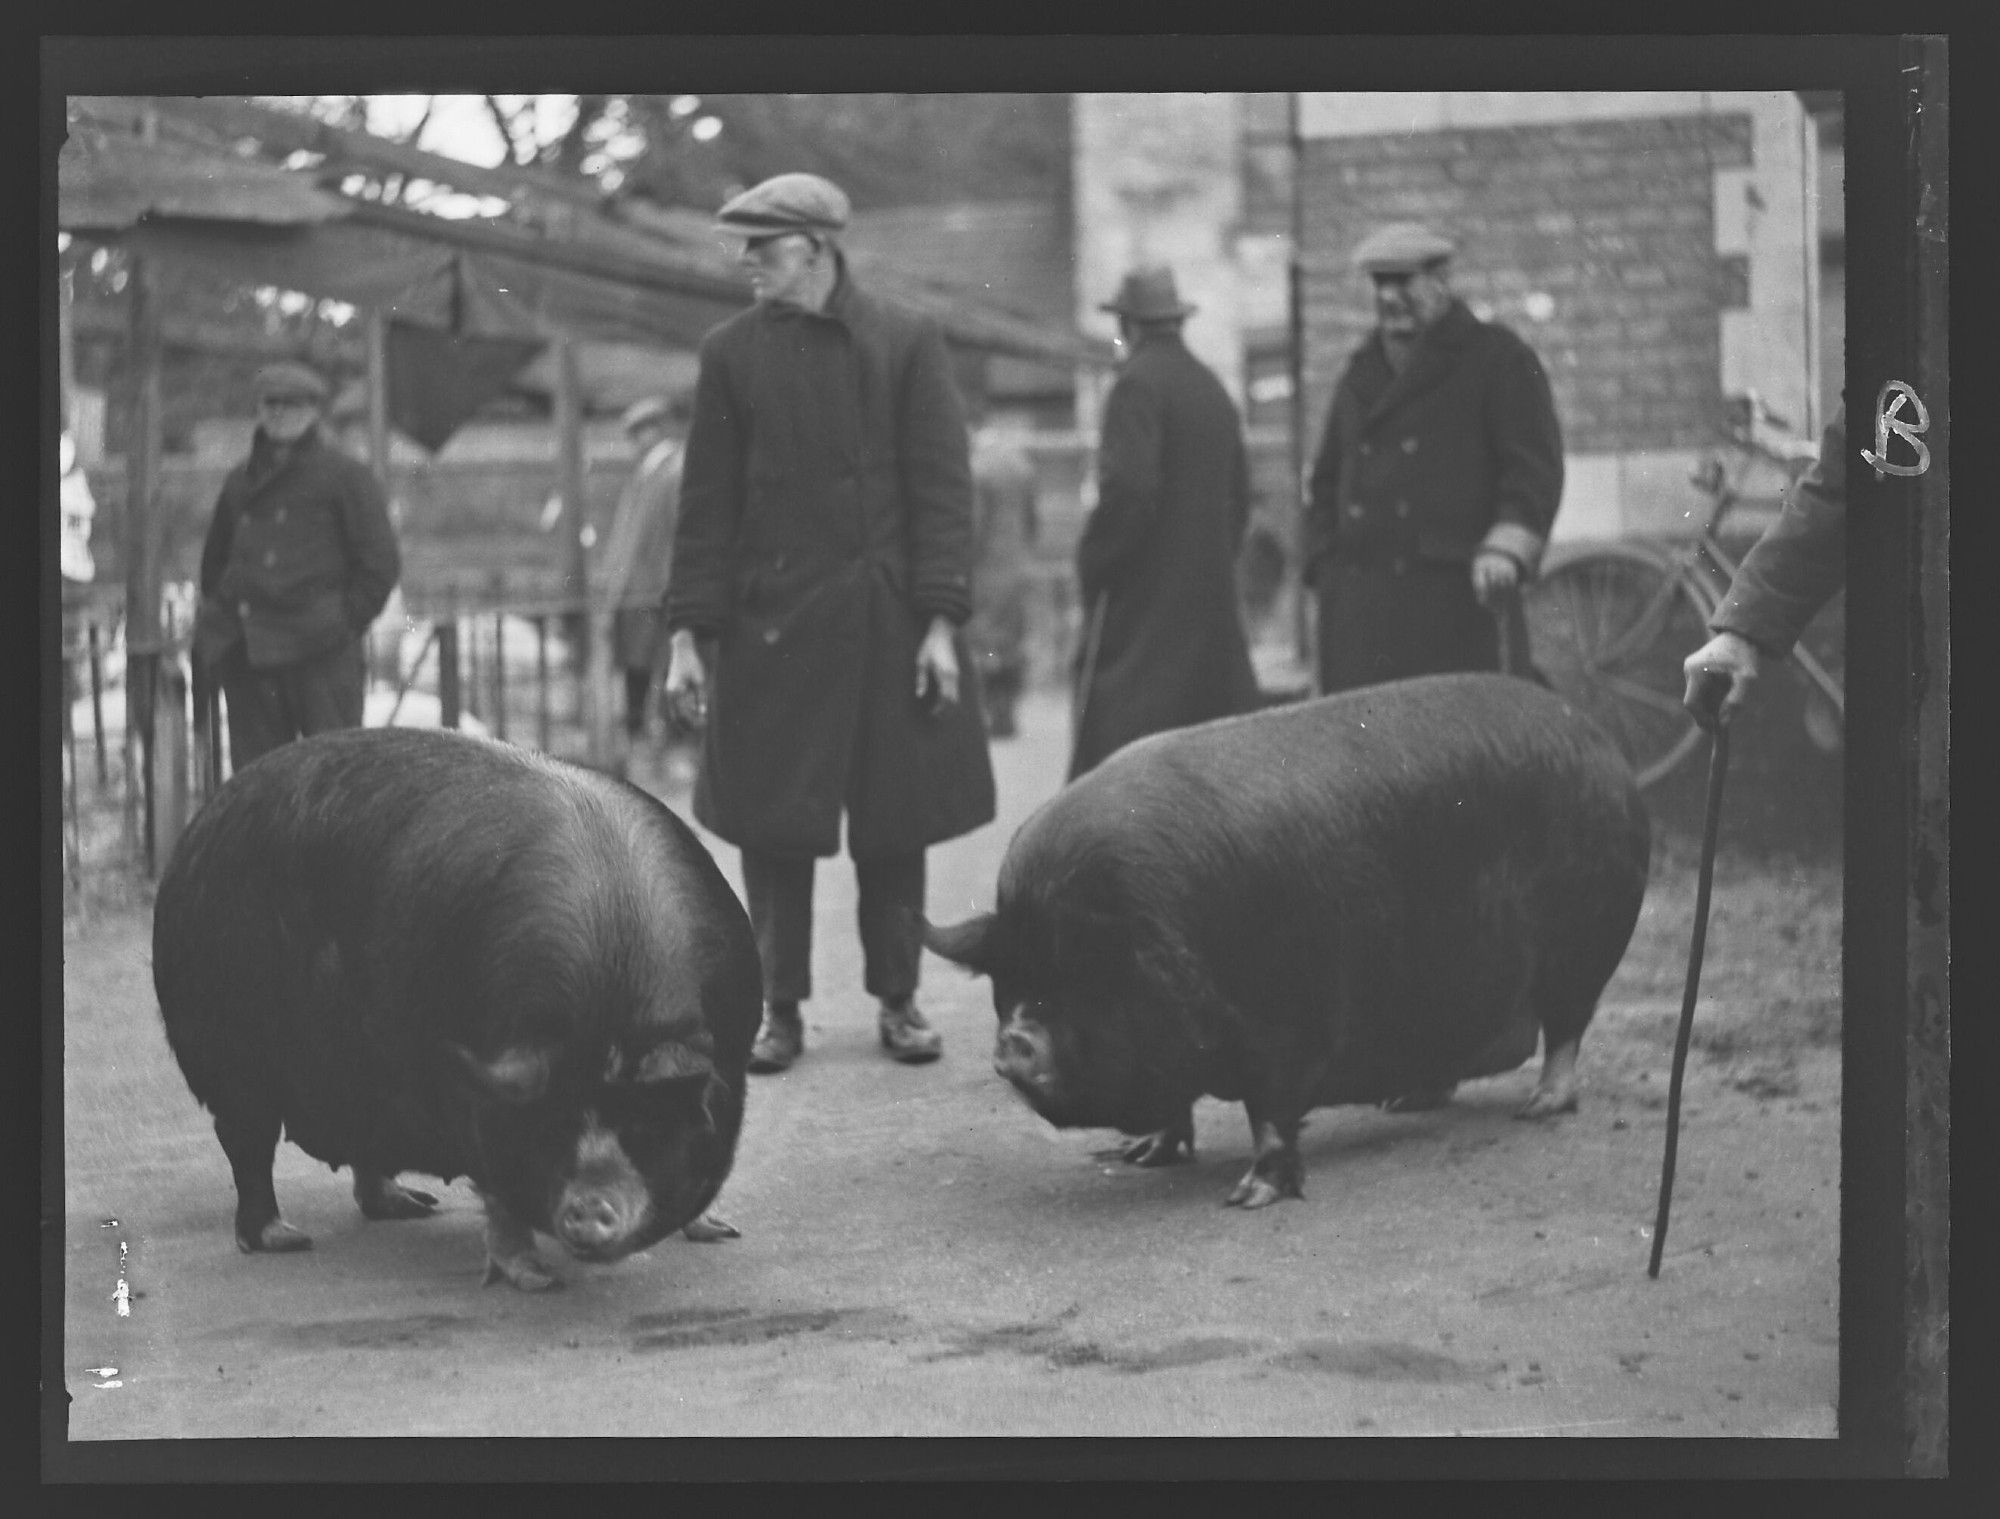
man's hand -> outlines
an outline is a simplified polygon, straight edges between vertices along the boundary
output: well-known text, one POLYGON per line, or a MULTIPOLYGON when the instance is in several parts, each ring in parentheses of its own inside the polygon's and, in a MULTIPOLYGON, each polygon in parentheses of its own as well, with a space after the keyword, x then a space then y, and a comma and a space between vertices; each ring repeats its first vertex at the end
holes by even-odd
POLYGON ((1684 704, 1706 727, 1713 694, 1704 690, 1714 683, 1727 682, 1727 688, 1715 713, 1716 722, 1726 725, 1750 695, 1751 688, 1761 675, 1763 656, 1756 645, 1735 632, 1720 632, 1686 658, 1684 665, 1685 680, 1684 704))
POLYGON ((671 635, 669 665, 664 684, 664 695, 670 711, 676 719, 689 728, 700 728, 705 722, 707 706, 707 684, 705 668, 697 650, 693 633, 686 629, 677 629, 671 635))
POLYGON ((952 626, 948 619, 940 616, 932 619, 917 652, 915 692, 920 701, 935 700, 939 705, 956 703, 959 697, 960 672, 952 640, 952 626))
POLYGON ((1482 549, 1474 557, 1471 567, 1471 579, 1476 598, 1482 607, 1491 608, 1517 589, 1520 581, 1520 566, 1512 556, 1499 550, 1482 549))

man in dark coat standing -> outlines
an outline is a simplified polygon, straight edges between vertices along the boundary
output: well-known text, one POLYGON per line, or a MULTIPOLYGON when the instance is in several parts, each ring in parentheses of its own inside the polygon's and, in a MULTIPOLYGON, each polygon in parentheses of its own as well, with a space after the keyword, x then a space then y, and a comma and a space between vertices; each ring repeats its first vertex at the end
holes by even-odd
POLYGON ((740 238, 756 302, 703 339, 665 614, 670 640, 666 697, 686 719, 707 724, 693 807, 700 822, 741 849, 746 899, 762 955, 767 1008, 750 1069, 783 1071, 803 1049, 802 1003, 809 995, 814 860, 838 852, 842 812, 857 876, 866 990, 878 999, 881 1044, 906 1064, 936 1059, 942 1042, 916 1007, 926 848, 992 820, 996 798, 982 715, 961 628, 970 613, 973 499, 964 416, 940 332, 931 320, 874 299, 855 287, 836 239, 849 215, 846 195, 818 175, 784 174, 753 187, 721 208, 720 228, 740 238))
POLYGON ((1306 573, 1318 592, 1319 687, 1326 692, 1443 671, 1499 669, 1501 644, 1496 618, 1507 619, 1522 674, 1527 666, 1526 636, 1518 601, 1518 586, 1536 572, 1561 497, 1563 442, 1547 378, 1532 348, 1507 328, 1479 320, 1448 288, 1451 242, 1415 224, 1394 224, 1373 234, 1357 248, 1354 263, 1372 279, 1378 330, 1356 351, 1338 382, 1310 482, 1304 534, 1306 573))
POLYGON ((272 749, 303 735, 362 725, 366 677, 362 637, 386 602, 400 574, 400 557, 382 486, 368 468, 326 439, 320 423, 328 388, 311 368, 290 362, 268 365, 254 377, 260 414, 249 457, 225 478, 202 549, 194 655, 220 685, 227 707, 232 767, 238 770, 272 749))
POLYGON ((1143 268, 1130 272, 1106 310, 1116 313, 1128 355, 1106 401, 1097 468, 1097 501, 1079 542, 1076 563, 1087 628, 1079 656, 1076 727, 1069 775, 1072 780, 1130 741, 1152 733, 1253 710, 1259 702, 1237 597, 1234 566, 1249 516, 1247 455, 1238 411, 1218 378, 1187 349, 1180 328, 1193 307, 1179 301, 1171 269, 1143 268))

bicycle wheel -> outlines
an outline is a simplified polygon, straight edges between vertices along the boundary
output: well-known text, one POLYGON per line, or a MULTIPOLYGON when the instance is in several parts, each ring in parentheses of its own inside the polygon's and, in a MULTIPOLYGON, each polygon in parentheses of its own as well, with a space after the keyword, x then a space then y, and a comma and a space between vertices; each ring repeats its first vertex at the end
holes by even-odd
POLYGON ((1643 789, 1659 782, 1695 750, 1701 732, 1683 706, 1682 660, 1707 637, 1707 600, 1668 554, 1637 544, 1601 542, 1553 551, 1540 576, 1527 587, 1524 602, 1533 659, 1557 692, 1592 719, 1619 745, 1643 789))

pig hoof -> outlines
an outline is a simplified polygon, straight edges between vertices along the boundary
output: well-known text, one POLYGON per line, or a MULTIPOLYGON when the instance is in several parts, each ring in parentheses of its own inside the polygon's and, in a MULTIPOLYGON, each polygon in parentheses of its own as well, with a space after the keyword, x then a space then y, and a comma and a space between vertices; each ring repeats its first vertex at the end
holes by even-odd
POLYGON ((1421 1089, 1389 1098, 1381 1103, 1382 1110, 1389 1113, 1407 1113, 1432 1110, 1446 1106, 1452 1098, 1456 1083, 1450 1083, 1439 1087, 1421 1089))
POLYGON ((1186 1142, 1186 1154, 1182 1153, 1183 1138, 1170 1131, 1162 1131, 1139 1138, 1115 1152, 1125 1162, 1148 1169, 1193 1160, 1193 1147, 1191 1142, 1186 1142))
POLYGON ((1226 1199, 1226 1205, 1251 1209, 1264 1207, 1278 1201, 1283 1194, 1270 1180, 1252 1173, 1239 1182, 1226 1199))
POLYGON ((238 1232, 237 1239, 239 1250, 245 1253, 282 1253, 302 1251, 312 1249, 312 1241, 309 1236, 280 1218, 268 1221, 254 1237, 238 1232))
POLYGON ((1532 1120, 1553 1117, 1560 1114, 1577 1112, 1579 1107, 1578 1095, 1574 1088, 1568 1091, 1537 1089, 1526 1104, 1514 1114, 1517 1119, 1532 1120))
POLYGON ((376 1221, 422 1218, 432 1215, 438 1201, 435 1195, 419 1190, 404 1187, 392 1179, 383 1178, 371 1183, 357 1180, 355 1188, 357 1202, 364 1217, 376 1221))
POLYGON ((740 1238, 741 1231, 726 1221, 711 1213, 702 1215, 683 1226, 682 1232, 688 1240, 700 1242, 718 1242, 722 1240, 740 1238))
POLYGON ((482 1286, 489 1286, 504 1279, 521 1291, 536 1292, 558 1289, 562 1286, 561 1281, 546 1270, 538 1259, 531 1254, 503 1258, 489 1256, 482 1286))

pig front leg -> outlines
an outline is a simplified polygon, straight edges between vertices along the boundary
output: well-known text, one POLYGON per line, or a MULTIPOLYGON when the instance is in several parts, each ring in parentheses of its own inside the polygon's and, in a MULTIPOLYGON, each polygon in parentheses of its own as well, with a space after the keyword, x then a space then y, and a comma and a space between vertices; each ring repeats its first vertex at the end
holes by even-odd
POLYGON ((498 1195, 481 1189, 486 1216, 486 1240, 488 1260, 482 1284, 487 1287, 504 1278, 519 1290, 533 1292, 554 1289, 563 1284, 545 1268, 535 1251, 532 1229, 512 1212, 498 1195))
POLYGON ((1114 1153, 1125 1162, 1147 1168, 1159 1167, 1192 1160, 1195 1153, 1191 1105, 1182 1109, 1167 1126, 1151 1134, 1140 1137, 1118 1148, 1114 1153))

